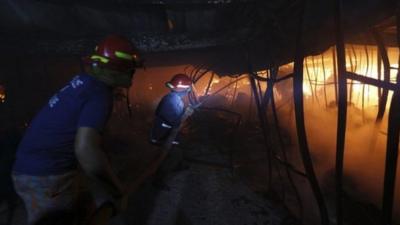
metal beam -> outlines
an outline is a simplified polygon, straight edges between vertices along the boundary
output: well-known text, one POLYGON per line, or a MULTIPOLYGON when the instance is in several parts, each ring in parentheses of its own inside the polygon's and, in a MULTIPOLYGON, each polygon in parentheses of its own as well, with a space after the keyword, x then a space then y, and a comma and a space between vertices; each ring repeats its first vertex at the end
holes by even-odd
POLYGON ((327 210, 323 196, 319 185, 316 176, 309 151, 306 132, 304 118, 303 90, 303 72, 304 52, 303 39, 303 20, 304 12, 306 1, 303 2, 303 7, 298 28, 294 66, 293 86, 294 90, 293 92, 294 96, 295 112, 296 124, 299 147, 305 171, 308 177, 308 180, 319 208, 321 223, 323 225, 329 225, 329 219, 327 210))
MULTIPOLYGON (((389 110, 388 127, 386 158, 385 168, 384 187, 382 206, 382 225, 392 224, 392 220, 394 199, 394 194, 396 182, 396 172, 397 168, 398 152, 400 132, 400 91, 398 88, 394 93, 391 101, 391 105, 389 110)), ((398 46, 400 49, 400 3, 398 3, 397 8, 397 40, 398 46)), ((397 84, 400 84, 400 69, 397 72, 397 84)), ((400 63, 400 56, 399 54, 398 62, 400 63)))
POLYGON ((364 76, 359 74, 347 71, 346 74, 346 78, 349 79, 356 80, 361 82, 364 84, 372 85, 378 87, 378 88, 382 88, 388 90, 394 90, 392 91, 399 89, 399 85, 389 82, 376 79, 369 77, 364 76))
MULTIPOLYGON (((376 29, 371 29, 371 32, 375 39, 378 47, 378 51, 383 63, 384 71, 384 81, 389 82, 390 82, 390 64, 386 48, 384 43, 380 35, 376 29)), ((386 107, 388 95, 388 89, 383 89, 382 94, 379 99, 378 112, 378 114, 376 120, 378 122, 382 120, 386 107)))
POLYGON ((347 89, 346 66, 346 62, 345 49, 343 37, 341 16, 342 12, 342 0, 335 0, 334 8, 335 26, 336 30, 335 34, 336 40, 336 45, 338 73, 338 110, 337 131, 336 154, 336 217, 338 225, 343 225, 343 209, 342 204, 343 192, 342 188, 343 182, 343 170, 344 150, 346 129, 347 109, 347 89))

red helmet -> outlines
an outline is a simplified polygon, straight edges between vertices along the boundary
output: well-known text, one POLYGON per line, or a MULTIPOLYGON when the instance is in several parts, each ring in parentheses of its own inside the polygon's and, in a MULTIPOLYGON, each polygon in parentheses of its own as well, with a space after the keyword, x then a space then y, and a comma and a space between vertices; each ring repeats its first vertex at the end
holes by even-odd
POLYGON ((133 70, 134 68, 139 66, 140 62, 138 52, 132 43, 127 39, 123 37, 115 35, 110 35, 103 40, 96 46, 93 54, 89 57, 87 57, 85 61, 93 65, 112 70, 124 72, 133 70))
POLYGON ((192 81, 187 75, 183 74, 177 74, 173 76, 173 77, 170 81, 166 83, 166 86, 175 91, 179 92, 184 91, 191 90, 192 82, 192 81))

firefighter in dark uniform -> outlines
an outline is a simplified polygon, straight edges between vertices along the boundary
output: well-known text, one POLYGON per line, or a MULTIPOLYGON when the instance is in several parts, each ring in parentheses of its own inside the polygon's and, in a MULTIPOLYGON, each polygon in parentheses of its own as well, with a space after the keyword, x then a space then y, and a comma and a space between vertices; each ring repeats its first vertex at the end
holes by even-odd
POLYGON ((128 39, 115 35, 111 35, 100 42, 91 55, 85 58, 85 62, 87 71, 77 75, 53 96, 31 122, 18 148, 13 169, 13 179, 16 190, 25 204, 28 216, 28 224, 57 224, 63 222, 62 224, 75 224, 84 221, 87 216, 82 199, 86 198, 86 188, 81 188, 79 184, 81 171, 96 181, 116 201, 124 197, 125 193, 125 187, 114 172, 101 146, 102 134, 112 108, 112 90, 117 87, 129 87, 135 70, 138 66, 137 53, 133 44, 128 39))
MULTIPOLYGON (((168 138, 172 130, 177 128, 181 125, 181 120, 185 112, 185 104, 183 100, 192 89, 192 81, 186 74, 177 74, 165 85, 170 89, 170 93, 164 96, 158 105, 155 114, 155 118, 151 132, 151 144, 162 146, 168 138)), ((177 147, 179 143, 179 136, 172 143, 174 147, 169 150, 168 155, 159 168, 156 174, 153 184, 157 187, 164 189, 169 189, 165 182, 173 170, 183 167, 183 153, 181 148, 177 147)))

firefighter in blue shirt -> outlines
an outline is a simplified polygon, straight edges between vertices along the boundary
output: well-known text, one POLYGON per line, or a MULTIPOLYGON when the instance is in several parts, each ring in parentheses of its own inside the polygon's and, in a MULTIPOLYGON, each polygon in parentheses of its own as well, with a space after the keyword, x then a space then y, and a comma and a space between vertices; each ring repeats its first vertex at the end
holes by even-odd
POLYGON ((125 188, 112 170, 105 154, 101 149, 101 134, 107 121, 112 108, 112 90, 116 87, 129 87, 135 70, 139 63, 136 50, 130 41, 120 36, 113 35, 106 38, 96 46, 94 53, 85 59, 87 73, 78 74, 65 86, 52 96, 48 102, 34 118, 26 132, 18 148, 13 169, 13 181, 17 192, 24 202, 28 215, 28 224, 58 224, 61 217, 63 224, 74 224, 81 223, 83 219, 77 216, 87 216, 80 210, 84 205, 79 200, 87 193, 79 189, 79 171, 81 170, 100 184, 115 200, 124 196, 125 188))
MULTIPOLYGON (((183 99, 191 91, 192 85, 192 81, 186 74, 176 74, 166 85, 171 91, 162 98, 156 109, 155 118, 151 132, 151 143, 159 146, 164 145, 173 128, 177 129, 180 126, 182 118, 185 112, 185 105, 183 99)), ((169 150, 167 158, 161 164, 155 176, 154 185, 163 188, 167 188, 165 181, 172 170, 182 166, 183 158, 183 151, 178 147, 173 147, 173 148, 169 150)), ((175 146, 179 144, 179 137, 171 143, 175 146)))

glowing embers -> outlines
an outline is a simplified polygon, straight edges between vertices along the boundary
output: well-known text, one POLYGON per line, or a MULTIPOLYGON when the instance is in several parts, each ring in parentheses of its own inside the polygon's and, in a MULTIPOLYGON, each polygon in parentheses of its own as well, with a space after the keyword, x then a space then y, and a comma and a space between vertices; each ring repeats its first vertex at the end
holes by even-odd
POLYGON ((0 103, 4 103, 6 100, 6 90, 4 86, 2 85, 0 85, 0 103))

